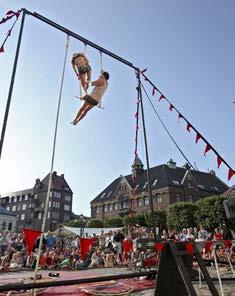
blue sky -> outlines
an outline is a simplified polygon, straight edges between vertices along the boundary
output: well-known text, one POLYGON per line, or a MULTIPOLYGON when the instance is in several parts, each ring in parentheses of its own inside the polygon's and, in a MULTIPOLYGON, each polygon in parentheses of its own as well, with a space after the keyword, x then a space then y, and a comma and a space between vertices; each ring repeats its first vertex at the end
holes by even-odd
MULTIPOLYGON (((235 75, 235 43, 234 39, 235 23, 234 13, 235 1, 203 0, 196 1, 190 0, 175 1, 171 0, 87 1, 44 1, 0 1, 0 18, 9 10, 16 10, 22 7, 37 12, 101 46, 119 55, 141 68, 148 68, 147 75, 165 95, 214 147, 234 169, 235 165, 235 144, 234 139, 235 113, 235 91, 234 87, 235 75)), ((130 173, 133 157, 135 132, 136 82, 134 71, 121 63, 103 55, 103 66, 110 74, 109 88, 103 99, 104 111, 96 108, 76 127, 69 125, 81 104, 75 97, 78 93, 78 84, 71 67, 70 60, 72 53, 83 50, 83 44, 71 37, 65 76, 54 168, 59 174, 63 173, 74 193, 73 209, 75 213, 90 215, 90 201, 116 177, 130 173)), ((0 193, 30 188, 34 183, 36 178, 43 178, 50 170, 54 128, 65 49, 66 35, 30 16, 26 16, 20 55, 0 167, 0 193)), ((227 169, 224 165, 217 171, 215 156, 212 152, 203 157, 204 144, 194 144, 194 133, 187 133, 184 122, 177 124, 177 113, 169 112, 167 104, 152 98, 154 104, 175 139, 192 163, 196 162, 197 167, 203 171, 214 169, 219 177, 229 185, 234 184, 234 178, 227 183, 227 169)), ((166 134, 144 96, 146 125, 149 148, 150 166, 166 163, 172 157, 180 167, 185 161, 166 134)), ((19 20, 5 47, 5 53, 0 55, 0 121, 2 124, 10 80, 19 28, 19 20)), ((100 70, 100 61, 99 52, 89 47, 86 51, 92 67, 92 79, 97 78, 100 70)), ((139 155, 145 163, 142 127, 140 128, 139 155)), ((0 35, 2 41, 12 22, 0 26, 0 35)), ((145 86, 151 96, 152 89, 145 83, 145 86)))

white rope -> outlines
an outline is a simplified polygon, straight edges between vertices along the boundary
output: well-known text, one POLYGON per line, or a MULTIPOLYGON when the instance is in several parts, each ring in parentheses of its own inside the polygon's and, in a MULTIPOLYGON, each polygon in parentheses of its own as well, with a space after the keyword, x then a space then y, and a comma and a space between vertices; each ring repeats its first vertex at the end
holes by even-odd
MULTIPOLYGON (((103 60, 102 51, 100 51, 100 74, 102 74, 103 70, 103 60)), ((100 108, 102 108, 102 99, 100 99, 98 106, 100 108)))
POLYGON ((42 247, 43 233, 44 235, 45 230, 45 226, 48 213, 48 207, 50 195, 51 186, 52 182, 52 178, 54 163, 55 153, 57 134, 59 117, 60 109, 62 94, 64 79, 65 69, 67 58, 68 49, 69 43, 69 35, 67 35, 67 38, 65 51, 65 55, 63 68, 62 75, 61 83, 59 95, 59 99, 57 109, 56 122, 55 126, 54 135, 53 147, 51 163, 51 167, 48 186, 46 199, 45 206, 45 210, 43 218, 43 221, 41 229, 42 233, 41 233, 38 251, 37 258, 37 260, 35 268, 34 278, 34 282, 36 282, 37 274, 39 265, 40 255, 42 247))
POLYGON ((220 274, 219 270, 218 265, 216 254, 216 245, 213 246, 213 251, 212 251, 215 263, 216 269, 217 274, 220 288, 221 292, 221 295, 224 296, 224 292, 223 288, 220 274))
MULTIPOLYGON (((81 84, 81 80, 79 80, 79 87, 80 99, 83 97, 84 93, 83 94, 83 89, 81 84)), ((86 57, 86 51, 87 45, 88 44, 84 43, 84 54, 86 57)))

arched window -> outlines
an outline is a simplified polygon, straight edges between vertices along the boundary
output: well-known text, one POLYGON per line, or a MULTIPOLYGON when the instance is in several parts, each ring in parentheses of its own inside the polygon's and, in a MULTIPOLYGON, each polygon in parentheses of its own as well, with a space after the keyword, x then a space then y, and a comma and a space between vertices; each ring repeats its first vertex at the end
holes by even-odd
POLYGON ((137 205, 138 207, 142 207, 143 206, 143 202, 142 198, 138 198, 137 201, 137 205))
POLYGON ((104 212, 108 212, 108 205, 104 205, 104 212))
POLYGON ((149 206, 150 202, 150 200, 148 196, 145 196, 144 199, 144 204, 145 206, 149 206))
POLYGON ((118 204, 116 203, 113 204, 114 211, 118 211, 118 204))
POLYGON ((109 204, 108 207, 109 212, 112 212, 113 210, 113 204, 109 204))
POLYGON ((162 197, 160 193, 157 193, 155 196, 156 203, 162 203, 162 197))

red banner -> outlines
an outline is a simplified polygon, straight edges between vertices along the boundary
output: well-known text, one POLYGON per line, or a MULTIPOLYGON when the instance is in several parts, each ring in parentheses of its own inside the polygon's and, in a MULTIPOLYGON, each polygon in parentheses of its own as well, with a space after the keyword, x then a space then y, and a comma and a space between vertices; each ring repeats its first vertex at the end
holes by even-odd
POLYGON ((96 238, 80 238, 80 243, 81 255, 81 259, 84 259, 86 256, 89 250, 89 248, 96 240, 96 238))
POLYGON ((25 239, 25 243, 28 254, 29 254, 33 251, 35 244, 35 243, 37 239, 41 234, 42 232, 38 230, 35 230, 24 228, 23 231, 25 239))

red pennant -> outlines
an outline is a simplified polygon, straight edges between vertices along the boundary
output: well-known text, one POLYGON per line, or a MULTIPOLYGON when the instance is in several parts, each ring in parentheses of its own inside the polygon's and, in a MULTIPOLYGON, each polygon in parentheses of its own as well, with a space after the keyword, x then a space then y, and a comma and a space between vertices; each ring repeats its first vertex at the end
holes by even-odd
POLYGON ((18 20, 19 14, 20 16, 21 11, 18 11, 15 15, 18 20))
POLYGON ((138 112, 136 112, 135 115, 136 119, 138 116, 138 112))
POLYGON ((187 131, 190 132, 190 128, 192 128, 192 126, 188 121, 187 124, 187 131))
POLYGON ((210 150, 213 148, 207 143, 205 148, 204 155, 210 150))
POLYGON ((235 171, 230 168, 229 167, 228 177, 228 181, 232 178, 235 173, 235 171))
POLYGON ((41 234, 42 232, 38 230, 34 230, 25 228, 23 230, 25 240, 26 250, 27 248, 27 253, 30 254, 33 249, 35 245, 35 243, 37 239, 41 234))
POLYGON ((142 70, 141 71, 142 74, 146 72, 147 70, 147 68, 146 68, 142 70))
POLYGON ((191 256, 193 256, 193 247, 192 243, 186 243, 186 249, 191 256))
POLYGON ((155 87, 153 87, 152 94, 152 96, 154 96, 156 91, 155 87))
POLYGON ((15 12, 11 10, 7 12, 6 15, 11 16, 11 15, 15 15, 15 12))
POLYGON ((217 156, 217 160, 218 170, 220 166, 222 164, 222 160, 218 154, 217 156))
POLYGON ((196 134, 196 138, 195 143, 197 144, 200 139, 201 139, 201 135, 197 132, 196 134))
POLYGON ((0 49, 0 53, 3 53, 4 51, 4 46, 2 45, 0 49))
POLYGON ((179 120, 184 117, 182 115, 181 113, 178 113, 178 122, 179 124, 179 120))
POLYGON ((174 107, 171 103, 169 106, 169 110, 172 111, 174 107))
POLYGON ((161 94, 160 98, 159 99, 159 103, 162 99, 166 99, 164 95, 161 94))

